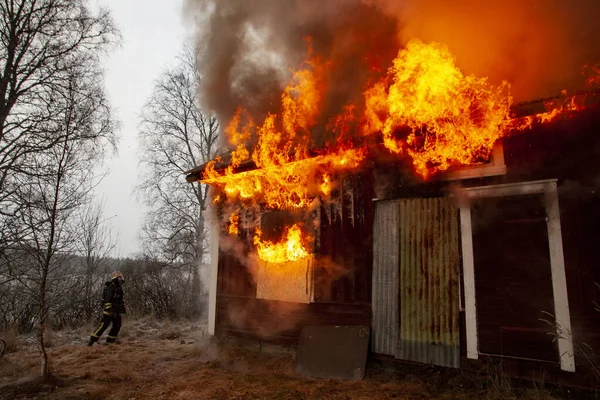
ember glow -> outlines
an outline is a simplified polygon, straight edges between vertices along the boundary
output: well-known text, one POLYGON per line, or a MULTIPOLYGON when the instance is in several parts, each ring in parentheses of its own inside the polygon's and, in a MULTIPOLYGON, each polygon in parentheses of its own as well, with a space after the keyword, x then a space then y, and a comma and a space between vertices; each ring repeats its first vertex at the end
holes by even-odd
POLYGON ((256 247, 260 259, 272 263, 282 263, 299 260, 308 256, 309 254, 304 244, 306 240, 298 224, 295 224, 284 232, 282 240, 276 243, 261 240, 262 231, 257 228, 253 241, 256 247))
POLYGON ((232 214, 229 219, 229 223, 228 232, 231 235, 237 235, 239 232, 239 216, 236 214, 232 214))
POLYGON ((328 179, 328 172, 356 168, 364 158, 364 149, 347 149, 336 153, 293 161, 280 165, 272 165, 258 169, 237 173, 229 171, 223 176, 214 170, 214 162, 208 166, 205 172, 207 177, 203 182, 221 188, 229 200, 250 201, 264 203, 269 209, 298 209, 307 207, 315 196, 322 195, 329 196, 330 192, 328 184, 318 186, 311 183, 321 181, 325 183, 328 179))
POLYGON ((600 85, 600 64, 586 64, 582 73, 586 79, 586 84, 588 88, 598 88, 600 85))
POLYGON ((545 103, 545 112, 511 120, 509 126, 511 129, 520 131, 532 128, 534 124, 543 124, 553 121, 569 112, 573 112, 582 110, 587 107, 584 105, 585 96, 579 96, 574 95, 568 96, 566 92, 562 94, 566 97, 560 101, 549 101, 545 103))

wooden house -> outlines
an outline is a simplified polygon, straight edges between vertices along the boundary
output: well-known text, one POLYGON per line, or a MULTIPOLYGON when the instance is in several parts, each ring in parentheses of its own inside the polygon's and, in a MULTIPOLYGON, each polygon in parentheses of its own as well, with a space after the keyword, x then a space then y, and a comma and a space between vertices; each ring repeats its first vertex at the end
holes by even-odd
MULTIPOLYGON (((482 165, 451 170, 424 180, 413 176, 408 160, 386 156, 384 151, 373 150, 368 162, 359 170, 338 176, 338 185, 332 196, 339 200, 327 205, 319 204, 303 213, 249 211, 248 219, 261 226, 262 231, 276 237, 282 227, 298 220, 311 227, 314 240, 312 255, 294 265, 288 274, 271 273, 267 265, 251 272, 235 253, 251 247, 250 229, 240 228, 238 236, 250 247, 235 250, 221 240, 213 242, 213 253, 210 327, 215 334, 233 334, 294 346, 304 325, 367 325, 371 327, 371 355, 455 368, 481 368, 490 360, 501 360, 506 371, 528 379, 543 370, 548 380, 586 386, 597 385, 600 344, 600 265, 597 251, 600 246, 600 109, 592 107, 502 138, 489 161, 482 165)), ((201 179, 202 166, 189 172, 188 181, 201 179)), ((522 106, 522 113, 531 113, 541 102, 522 106)), ((212 237, 220 237, 219 229, 217 225, 212 237)))

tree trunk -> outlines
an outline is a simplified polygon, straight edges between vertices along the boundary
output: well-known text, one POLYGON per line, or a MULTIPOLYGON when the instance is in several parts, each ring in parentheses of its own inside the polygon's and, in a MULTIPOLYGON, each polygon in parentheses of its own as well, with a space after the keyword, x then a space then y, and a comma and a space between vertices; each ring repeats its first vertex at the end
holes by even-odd
POLYGON ((38 343, 41 361, 41 366, 40 370, 42 378, 46 379, 49 375, 48 358, 44 342, 44 334, 46 323, 46 307, 45 300, 47 279, 50 268, 53 255, 53 248, 55 244, 58 212, 59 207, 60 191, 64 174, 64 161, 67 156, 69 135, 67 134, 63 145, 61 158, 58 164, 57 179, 54 188, 54 193, 53 202, 50 215, 50 232, 41 272, 40 291, 40 313, 38 343))
POLYGON ((40 374, 42 378, 46 379, 49 374, 48 361, 48 356, 45 347, 44 339, 44 335, 46 324, 46 307, 45 303, 46 279, 46 271, 43 271, 42 276, 40 287, 40 307, 39 322, 38 343, 38 347, 40 355, 40 374))
POLYGON ((93 274, 92 268, 88 265, 90 265, 89 256, 88 258, 86 266, 85 290, 85 303, 86 301, 85 307, 86 321, 90 321, 92 319, 94 302, 92 298, 93 274))
POLYGON ((199 265, 192 265, 193 272, 192 285, 192 305, 193 309, 192 312, 192 316, 201 316, 201 304, 200 300, 201 296, 200 282, 199 271, 199 265))

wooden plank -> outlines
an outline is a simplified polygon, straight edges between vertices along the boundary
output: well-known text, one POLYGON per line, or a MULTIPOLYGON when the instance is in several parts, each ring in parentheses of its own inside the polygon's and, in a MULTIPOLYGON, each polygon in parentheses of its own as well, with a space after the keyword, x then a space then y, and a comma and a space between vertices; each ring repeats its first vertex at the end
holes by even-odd
POLYGON ((558 341, 561 369, 570 372, 575 372, 575 366, 570 317, 562 240, 562 236, 560 220, 560 214, 556 182, 551 182, 546 185, 545 195, 546 201, 546 209, 548 217, 547 223, 550 247, 550 253, 555 309, 555 316, 557 328, 558 341))
POLYGON ((471 359, 478 359, 478 353, 477 320, 475 294, 475 278, 473 253, 472 232, 470 203, 460 205, 461 234, 463 265, 464 290, 465 300, 465 315, 466 331, 467 357, 471 359))
POLYGON ((500 197, 533 194, 544 193, 547 184, 552 183, 556 183, 556 179, 549 179, 545 180, 541 180, 530 182, 522 182, 502 184, 486 186, 479 186, 460 189, 461 194, 468 198, 491 197, 500 197))

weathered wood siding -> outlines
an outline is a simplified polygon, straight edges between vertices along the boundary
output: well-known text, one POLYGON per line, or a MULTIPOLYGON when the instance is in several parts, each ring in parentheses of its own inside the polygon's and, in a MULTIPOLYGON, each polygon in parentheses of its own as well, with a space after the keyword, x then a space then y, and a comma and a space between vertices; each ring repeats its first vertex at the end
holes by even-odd
MULTIPOLYGON (((314 280, 314 302, 307 304, 260 299, 256 299, 257 285, 253 274, 231 252, 220 249, 219 261, 216 330, 220 333, 237 334, 291 344, 296 343, 302 327, 313 324, 329 324, 370 325, 371 315, 370 303, 371 297, 372 231, 373 220, 371 176, 368 172, 344 177, 341 184, 332 195, 336 201, 319 209, 319 229, 312 233, 317 239, 315 243, 314 280)), ((303 219, 296 214, 273 212, 263 219, 265 238, 278 237, 282 226, 303 219)), ((251 234, 240 230, 240 236, 251 234)))

